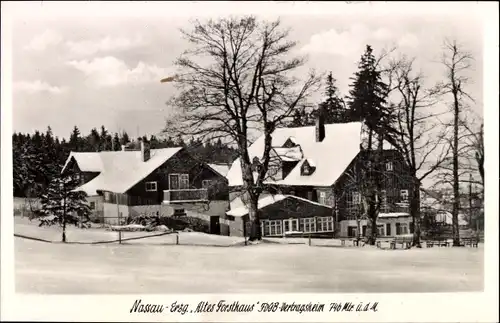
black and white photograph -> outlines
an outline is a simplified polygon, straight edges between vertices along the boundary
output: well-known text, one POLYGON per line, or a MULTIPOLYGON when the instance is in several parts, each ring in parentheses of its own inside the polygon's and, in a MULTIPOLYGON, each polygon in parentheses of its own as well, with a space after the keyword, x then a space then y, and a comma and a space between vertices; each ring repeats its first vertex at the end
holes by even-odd
MULTIPOLYGON (((498 90, 498 65, 491 65, 485 42, 494 47, 493 62, 498 64, 498 38, 485 37, 487 21, 498 29, 498 3, 414 3, 364 2, 327 3, 123 2, 51 2, 2 4, 2 237, 2 255, 9 239, 12 294, 64 298, 69 307, 72 296, 177 295, 203 295, 188 305, 168 305, 166 312, 181 312, 183 320, 198 320, 202 311, 275 312, 272 320, 280 320, 279 312, 298 311, 299 303, 309 304, 300 310, 326 314, 335 309, 334 299, 323 306, 306 298, 293 304, 237 301, 236 295, 262 295, 278 299, 281 294, 399 295, 401 302, 412 295, 426 293, 428 302, 442 294, 471 293, 481 295, 495 283, 486 281, 486 272, 498 274, 498 259, 487 255, 498 247, 498 114, 498 90), (481 14, 488 10, 497 12, 493 24, 481 14)), ((120 304, 124 313, 146 311, 146 301, 137 297, 120 304)), ((383 304, 374 297, 368 310, 383 311, 383 304)))

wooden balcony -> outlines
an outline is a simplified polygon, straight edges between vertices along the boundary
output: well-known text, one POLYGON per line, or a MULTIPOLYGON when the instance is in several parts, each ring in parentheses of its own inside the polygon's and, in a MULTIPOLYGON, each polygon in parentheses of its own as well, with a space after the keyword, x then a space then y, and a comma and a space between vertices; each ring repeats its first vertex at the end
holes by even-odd
POLYGON ((208 202, 208 189, 178 189, 176 190, 164 190, 164 196, 163 203, 168 204, 182 203, 203 202, 208 202))

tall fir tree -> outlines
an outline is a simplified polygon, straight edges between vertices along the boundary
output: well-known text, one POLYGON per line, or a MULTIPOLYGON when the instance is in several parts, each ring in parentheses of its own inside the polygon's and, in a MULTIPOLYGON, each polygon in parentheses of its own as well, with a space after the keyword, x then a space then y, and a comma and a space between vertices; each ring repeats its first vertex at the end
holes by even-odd
POLYGON ((361 191, 361 204, 364 215, 368 218, 368 243, 372 245, 375 244, 378 232, 376 223, 381 205, 382 179, 382 152, 385 132, 387 131, 391 116, 390 110, 386 105, 386 98, 388 91, 388 86, 382 81, 381 72, 377 66, 377 61, 375 57, 371 46, 367 44, 365 52, 362 56, 358 66, 358 70, 352 79, 351 89, 349 92, 350 119, 353 121, 362 121, 364 124, 363 128, 367 133, 363 133, 363 150, 361 155, 361 160, 362 166, 361 171, 362 175, 358 179, 359 183, 354 183, 361 191))

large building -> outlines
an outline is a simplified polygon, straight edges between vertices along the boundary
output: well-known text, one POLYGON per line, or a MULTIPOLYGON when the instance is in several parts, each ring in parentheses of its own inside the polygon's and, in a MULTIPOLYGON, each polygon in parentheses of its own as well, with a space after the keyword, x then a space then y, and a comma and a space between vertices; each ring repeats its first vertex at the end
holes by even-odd
MULTIPOLYGON (((356 236, 358 227, 357 219, 360 219, 360 234, 366 234, 367 218, 361 218, 361 196, 354 179, 362 166, 361 159, 364 153, 362 142, 363 124, 359 122, 332 124, 325 124, 319 118, 314 126, 291 128, 277 128, 272 135, 272 146, 269 170, 264 182, 265 190, 262 196, 265 201, 261 210, 262 232, 264 236, 281 236, 287 231, 295 231, 312 234, 336 236, 356 236), (279 207, 282 212, 270 211, 269 204, 276 200, 283 204, 283 196, 291 196, 300 198, 300 210, 290 206, 286 215, 283 207, 279 207), (325 208, 318 211, 316 205, 321 205, 330 209, 329 214, 325 216, 325 208), (270 200, 269 195, 279 197, 270 200)), ((386 144, 389 148, 382 150, 381 157, 384 165, 383 174, 382 208, 379 217, 378 228, 380 236, 391 236, 409 234, 414 231, 408 212, 408 200, 412 179, 401 155, 386 144)), ((244 198, 242 191, 242 176, 240 160, 236 159, 233 163, 227 175, 230 189, 231 210, 227 214, 227 221, 237 221, 236 216, 248 217, 248 213, 241 210, 244 198)), ((257 164, 262 157, 264 149, 264 136, 260 136, 249 148, 249 158, 257 164)), ((235 233, 243 230, 237 229, 235 233)))
POLYGON ((85 191, 95 219, 107 223, 114 223, 123 222, 129 217, 140 215, 153 215, 169 216, 178 211, 191 211, 209 216, 216 216, 223 215, 228 208, 228 189, 223 167, 219 165, 210 165, 195 159, 182 147, 158 149, 149 149, 148 144, 141 141, 141 150, 128 150, 124 145, 120 151, 82 152, 71 152, 62 171, 63 175, 72 174, 80 178, 81 185, 74 190, 85 191))

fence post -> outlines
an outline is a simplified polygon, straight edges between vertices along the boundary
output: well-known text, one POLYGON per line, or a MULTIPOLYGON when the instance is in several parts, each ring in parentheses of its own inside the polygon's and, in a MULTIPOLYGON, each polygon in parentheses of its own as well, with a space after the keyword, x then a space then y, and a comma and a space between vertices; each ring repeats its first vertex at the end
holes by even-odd
POLYGON ((177 232, 176 239, 176 245, 179 245, 179 236, 177 232))
POLYGON ((308 239, 308 245, 311 246, 311 234, 309 234, 308 239))

